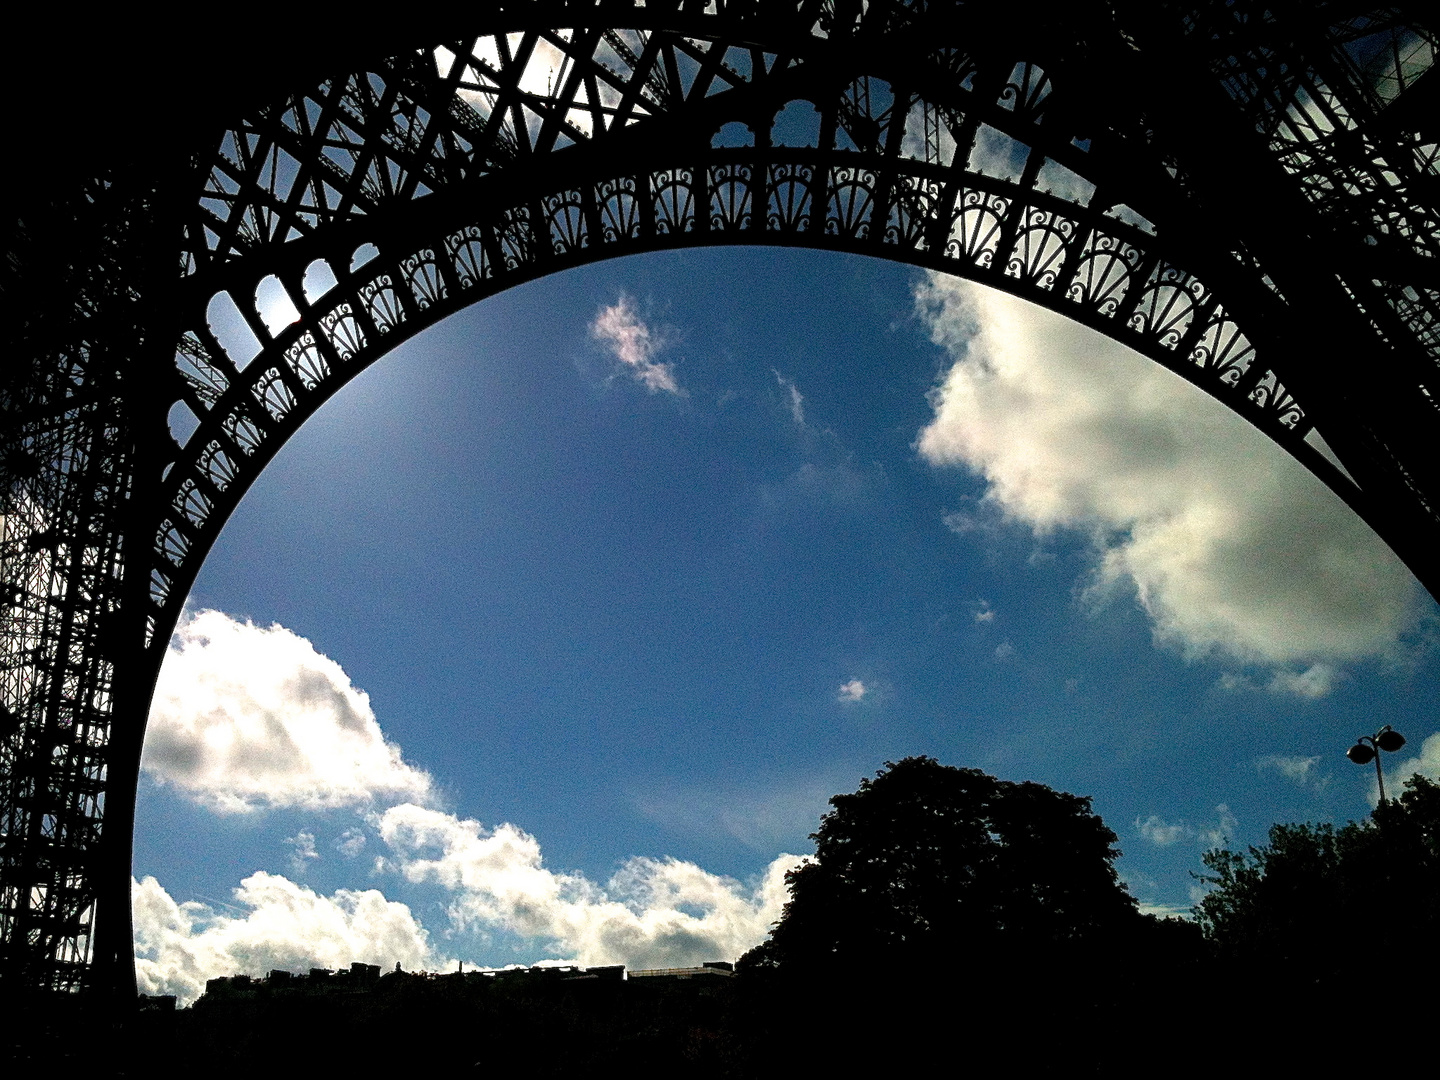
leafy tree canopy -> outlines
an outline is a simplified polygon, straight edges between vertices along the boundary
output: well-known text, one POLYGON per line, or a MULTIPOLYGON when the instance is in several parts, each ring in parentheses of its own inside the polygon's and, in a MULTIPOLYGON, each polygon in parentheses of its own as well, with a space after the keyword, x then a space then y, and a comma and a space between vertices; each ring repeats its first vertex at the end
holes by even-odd
POLYGON ((787 876, 793 895, 769 940, 742 959, 742 967, 821 971, 840 965, 935 963, 984 953, 1061 952, 1082 942, 1106 941, 1140 921, 1136 905, 1114 872, 1117 836, 1091 810, 1089 799, 1059 792, 1041 784, 1005 782, 980 771, 946 766, 929 757, 912 757, 889 764, 853 794, 836 795, 816 834, 816 857, 787 876))
POLYGON ((1337 829, 1330 824, 1274 825, 1268 843, 1242 854, 1222 849, 1207 853, 1203 860, 1210 873, 1201 879, 1213 887, 1194 909, 1198 923, 1221 957, 1311 979, 1371 966, 1378 956, 1436 957, 1440 927, 1440 786, 1418 775, 1406 781, 1402 797, 1379 805, 1367 822, 1350 822, 1337 829))

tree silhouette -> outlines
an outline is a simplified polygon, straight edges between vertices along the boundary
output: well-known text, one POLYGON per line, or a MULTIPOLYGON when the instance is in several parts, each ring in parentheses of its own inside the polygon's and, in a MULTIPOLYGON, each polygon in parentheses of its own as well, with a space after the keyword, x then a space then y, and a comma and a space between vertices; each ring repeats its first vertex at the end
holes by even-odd
POLYGON ((974 769, 948 767, 929 757, 911 757, 888 765, 853 794, 835 796, 816 834, 816 857, 787 875, 792 897, 768 941, 742 959, 742 966, 819 971, 879 963, 908 966, 942 963, 961 957, 972 963, 981 954, 1066 950, 1080 944, 1110 940, 1135 926, 1138 910, 1114 871, 1116 836, 1090 808, 1090 800, 1037 784, 1005 782, 974 769))
POLYGON ((1418 775, 1406 781, 1404 795, 1378 806, 1367 821, 1335 827, 1329 824, 1277 824, 1270 829, 1268 843, 1240 853, 1216 849, 1203 857, 1211 890, 1193 909, 1213 955, 1208 976, 1212 997, 1225 1000, 1232 1014, 1264 1019, 1229 1041, 1228 1052, 1258 1069, 1273 1067, 1290 1075, 1310 1069, 1327 1075, 1374 1068, 1377 1059, 1393 1070, 1421 1064, 1433 1072, 1433 1054, 1428 1037, 1434 1022, 1435 976, 1440 954, 1440 786, 1418 775))
POLYGON ((1336 827, 1329 824, 1272 825, 1268 843, 1243 854, 1223 849, 1208 852, 1202 859, 1210 874, 1202 878, 1213 887, 1195 908, 1196 919, 1221 960, 1281 972, 1296 980, 1346 980, 1374 963, 1374 956, 1402 954, 1434 963, 1440 956, 1440 786, 1418 774, 1406 781, 1402 797, 1378 805, 1368 821, 1336 827))
POLYGON ((890 1072, 954 1062, 980 1044, 1003 1050, 1011 1065, 1031 1071, 1092 1071, 1113 1058, 1115 1031, 1142 1010, 1158 979, 1184 979, 1200 954, 1194 925, 1143 917, 1114 871, 1117 837, 1091 809, 1090 800, 1034 783, 1005 782, 977 770, 945 766, 926 756, 888 763, 853 794, 836 795, 815 834, 816 857, 787 876, 793 895, 768 940, 739 960, 740 977, 757 987, 757 1031, 771 1016, 776 1044, 794 1029, 814 1032, 816 1065, 853 1075, 861 1064, 890 1072))

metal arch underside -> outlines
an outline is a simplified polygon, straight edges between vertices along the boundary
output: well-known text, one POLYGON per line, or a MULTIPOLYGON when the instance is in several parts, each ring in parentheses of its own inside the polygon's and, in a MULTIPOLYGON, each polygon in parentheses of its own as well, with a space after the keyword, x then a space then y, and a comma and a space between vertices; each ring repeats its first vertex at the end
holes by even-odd
POLYGON ((61 233, 77 248, 58 285, 65 306, 19 318, 26 374, 0 385, 5 419, 0 556, 9 611, 0 640, 0 979, 16 994, 115 988, 130 993, 129 857, 140 744, 155 675, 191 582, 232 509, 285 439, 354 374, 421 329, 490 294, 569 266, 628 253, 717 244, 792 245, 867 254, 964 276, 1017 294, 1122 341, 1229 405, 1313 470, 1388 540, 1434 593, 1440 574, 1432 389, 1440 350, 1440 216, 1435 213, 1434 36, 1389 10, 1333 5, 1096 5, 1064 25, 1021 25, 995 4, 814 0, 768 3, 529 2, 498 3, 361 67, 332 69, 255 99, 197 134, 178 164, 137 159, 77 177, 57 219, 9 235, 10 264, 23 268, 61 233), (277 297, 298 317, 271 330, 277 297))

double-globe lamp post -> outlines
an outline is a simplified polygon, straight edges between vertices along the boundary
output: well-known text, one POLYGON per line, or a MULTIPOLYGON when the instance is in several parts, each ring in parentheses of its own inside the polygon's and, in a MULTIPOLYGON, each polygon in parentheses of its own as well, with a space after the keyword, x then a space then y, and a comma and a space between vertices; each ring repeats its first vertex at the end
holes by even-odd
POLYGON ((1360 736, 1357 743, 1346 752, 1346 756, 1353 762, 1362 766, 1374 760, 1379 788, 1379 799, 1382 804, 1386 800, 1380 752, 1396 752, 1406 744, 1406 739, 1389 725, 1384 725, 1374 736, 1360 736))

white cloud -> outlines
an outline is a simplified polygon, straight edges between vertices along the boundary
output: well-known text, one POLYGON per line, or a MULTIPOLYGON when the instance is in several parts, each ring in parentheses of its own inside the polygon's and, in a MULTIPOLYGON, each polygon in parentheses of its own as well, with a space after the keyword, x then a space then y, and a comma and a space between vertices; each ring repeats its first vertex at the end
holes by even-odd
POLYGON ((1136 826, 1142 837, 1161 847, 1170 846, 1186 838, 1189 827, 1182 824, 1168 824, 1156 815, 1152 815, 1144 820, 1137 819, 1136 826))
POLYGON ((782 390, 786 393, 788 399, 787 403, 794 421, 796 425, 803 427, 805 423, 803 406, 804 398, 793 381, 784 377, 777 369, 772 369, 782 390))
POLYGON ((1219 818, 1214 825, 1196 826, 1183 821, 1170 823, 1156 815, 1136 819, 1135 827, 1142 837, 1159 847, 1169 847, 1181 842, 1196 843, 1208 849, 1225 845, 1236 830, 1237 821, 1225 803, 1215 807, 1219 818))
MULTIPOLYGON (((1403 781, 1417 773, 1440 783, 1440 733, 1435 733, 1424 739, 1418 755, 1401 761, 1395 766, 1386 768, 1387 778, 1387 797, 1400 795, 1403 791, 1403 781)), ((1378 800, 1378 792, 1372 792, 1372 801, 1378 800)))
POLYGON ((670 364, 653 359, 663 343, 636 312, 629 297, 621 296, 616 304, 601 309, 590 329, 592 337, 606 344, 614 356, 631 371, 632 375, 652 392, 664 391, 676 395, 683 395, 670 364))
POLYGON ((328 899, 281 876, 260 872, 247 877, 233 895, 243 914, 226 914, 196 902, 177 904, 152 876, 132 884, 137 980, 141 992, 174 994, 186 1005, 204 991, 206 979, 239 973, 259 976, 274 968, 298 971, 314 967, 338 968, 357 962, 412 968, 437 968, 447 963, 433 952, 427 934, 406 905, 388 900, 377 890, 339 890, 328 899))
POLYGON ((788 897, 783 874, 802 860, 785 854, 774 860, 755 889, 705 871, 691 863, 670 859, 631 858, 603 888, 581 875, 556 872, 545 868, 537 840, 509 823, 487 831, 479 823, 415 805, 391 807, 376 819, 377 830, 396 855, 394 866, 411 882, 434 882, 453 892, 450 915, 455 927, 500 928, 526 938, 540 939, 583 965, 622 963, 635 968, 691 965, 708 960, 733 959, 763 940, 788 897))
POLYGON ((837 700, 844 702, 859 702, 866 696, 867 688, 860 679, 856 678, 848 681, 840 686, 838 691, 837 700))
MULTIPOLYGON (((1149 360, 1058 315, 982 287, 933 273, 917 290, 917 305, 935 340, 956 359, 932 398, 934 418, 918 435, 917 451, 934 465, 963 465, 989 482, 983 503, 1041 535, 1065 527, 1090 533, 1098 557, 1094 597, 1120 584, 1132 585, 1161 642, 1177 646, 1190 658, 1209 657, 1277 669, 1270 689, 1311 697, 1326 693, 1340 663, 1386 654, 1416 618, 1418 585, 1397 558, 1332 492, 1239 416, 1149 360)), ((945 520, 957 533, 979 529, 985 517, 969 512, 945 520)))
POLYGON ((994 653, 996 660, 1003 661, 1009 659, 1015 652, 1014 646, 1010 642, 1006 641, 995 647, 994 653))
POLYGON ((1006 525, 1003 513, 995 503, 987 500, 976 505, 944 514, 942 520, 947 529, 958 535, 978 534, 990 536, 998 536, 1006 525))
POLYGON ((1162 919, 1177 918, 1188 920, 1192 918, 1191 905, 1185 905, 1143 901, 1138 904, 1138 911, 1143 915, 1147 915, 1162 919))
POLYGON ((147 729, 141 765, 149 775, 219 813, 242 813, 268 807, 326 808, 369 805, 378 798, 427 802, 431 794, 431 777, 403 761, 398 747, 384 739, 366 694, 354 687, 340 665, 317 651, 309 641, 278 625, 262 628, 215 611, 202 611, 180 624, 163 665, 147 729))
POLYGON ((292 868, 297 875, 303 875, 311 861, 319 860, 320 856, 315 846, 315 838, 313 833, 301 830, 295 837, 286 838, 285 842, 292 845, 293 851, 290 860, 292 868))
POLYGON ((1315 699, 1326 696, 1340 676, 1340 672, 1331 664, 1315 663, 1301 671, 1276 671, 1266 687, 1273 693, 1290 694, 1301 697, 1315 699))
POLYGON ((982 598, 978 602, 976 609, 973 614, 975 623, 985 623, 992 622, 995 616, 995 612, 987 600, 982 598))
POLYGON ((1267 755, 1256 760, 1257 772, 1273 771, 1290 780, 1303 786, 1313 783, 1322 787, 1329 778, 1319 778, 1317 767, 1321 760, 1321 755, 1307 756, 1267 755))
POLYGON ((335 847, 345 858, 352 858, 358 855, 364 848, 366 844, 366 837, 363 831, 358 829, 347 829, 337 841, 335 847))

